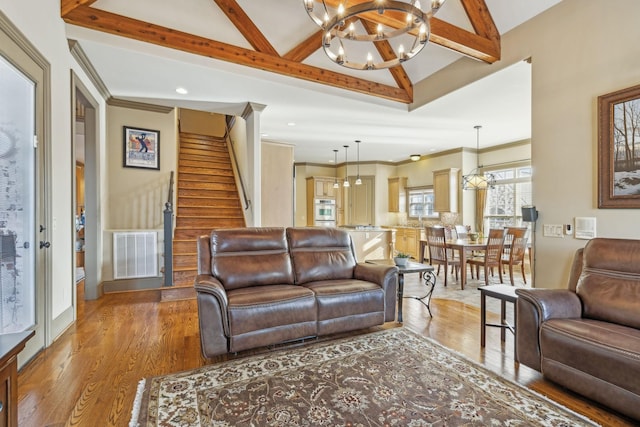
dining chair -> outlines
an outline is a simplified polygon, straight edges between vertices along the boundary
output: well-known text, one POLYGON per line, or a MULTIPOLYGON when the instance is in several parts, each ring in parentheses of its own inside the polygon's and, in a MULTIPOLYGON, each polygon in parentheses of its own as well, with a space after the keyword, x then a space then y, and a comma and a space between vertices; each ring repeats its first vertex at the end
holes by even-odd
POLYGON ((476 278, 479 278, 479 274, 480 266, 483 266, 484 272, 485 284, 489 286, 489 281, 488 277, 490 272, 492 273, 494 267, 498 267, 498 274, 500 278, 500 283, 503 283, 502 276, 502 264, 501 262, 505 236, 506 234, 504 229, 490 229, 488 238, 486 248, 481 256, 475 256, 467 260, 467 262, 473 270, 474 265, 476 269, 476 278))
POLYGON ((458 280, 458 273, 460 266, 460 259, 454 256, 447 247, 444 227, 426 227, 426 235, 427 245, 429 249, 429 261, 430 265, 438 265, 437 273, 439 276, 440 270, 440 265, 444 266, 444 286, 447 286, 448 269, 451 265, 455 273, 456 280, 458 280))
POLYGON ((468 236, 468 231, 467 227, 464 225, 455 225, 455 228, 458 240, 459 239, 466 239, 468 236))
MULTIPOLYGON (((514 266, 520 265, 524 283, 526 284, 525 268, 524 263, 525 253, 527 249, 527 228, 514 228, 512 227, 507 229, 505 240, 508 244, 508 248, 503 251, 501 262, 502 266, 508 266, 511 285, 515 286, 513 274, 514 266)), ((501 274, 506 270, 503 267, 500 272, 501 274)))

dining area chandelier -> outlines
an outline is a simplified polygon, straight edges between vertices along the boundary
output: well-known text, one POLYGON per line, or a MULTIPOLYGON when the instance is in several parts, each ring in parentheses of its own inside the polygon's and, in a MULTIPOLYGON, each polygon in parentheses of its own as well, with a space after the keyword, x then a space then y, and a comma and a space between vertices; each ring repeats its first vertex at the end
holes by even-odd
POLYGON ((422 0, 430 6, 423 9, 419 0, 302 0, 309 17, 322 31, 322 45, 325 53, 336 64, 355 70, 376 70, 394 67, 414 57, 425 47, 430 35, 430 20, 446 0, 422 0))

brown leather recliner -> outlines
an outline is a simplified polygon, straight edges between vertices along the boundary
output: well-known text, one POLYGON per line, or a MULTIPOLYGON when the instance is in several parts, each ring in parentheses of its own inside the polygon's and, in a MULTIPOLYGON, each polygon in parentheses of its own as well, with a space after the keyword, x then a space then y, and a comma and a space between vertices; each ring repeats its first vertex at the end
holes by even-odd
POLYGON ((568 289, 518 289, 517 316, 517 353, 518 361, 539 371, 547 378, 563 386, 640 421, 640 240, 594 238, 582 249, 578 250, 574 259, 568 289))
POLYGON ((198 275, 194 284, 196 288, 202 353, 206 359, 216 355, 306 338, 376 326, 395 319, 397 272, 395 267, 356 263, 350 236, 346 231, 333 228, 240 228, 215 230, 209 235, 198 238, 198 275))

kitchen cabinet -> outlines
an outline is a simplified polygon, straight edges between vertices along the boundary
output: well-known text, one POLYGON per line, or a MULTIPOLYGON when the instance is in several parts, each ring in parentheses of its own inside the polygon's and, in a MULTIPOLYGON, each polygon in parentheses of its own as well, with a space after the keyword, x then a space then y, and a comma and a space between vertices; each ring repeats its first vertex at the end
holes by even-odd
POLYGON ((450 168, 448 169, 438 170, 433 172, 434 198, 434 211, 439 212, 458 212, 459 182, 459 168, 450 168))
POLYGON ((405 192, 407 181, 407 177, 389 177, 388 180, 388 212, 405 212, 406 208, 406 196, 405 192))
POLYGON ((375 177, 371 176, 361 176, 362 185, 355 185, 355 179, 350 178, 350 187, 343 188, 346 218, 347 224, 354 225, 370 225, 375 224, 375 177))
MULTIPOLYGON (((311 226, 315 225, 315 199, 330 199, 335 200, 338 193, 341 196, 340 188, 334 190, 333 185, 336 179, 329 177, 324 177, 312 176, 306 178, 307 202, 307 226, 311 226)), ((339 209, 343 211, 341 202, 336 201, 336 216, 337 224, 341 224, 340 219, 340 213, 339 209), (340 202, 340 208, 338 205, 340 202)), ((345 217, 343 213, 341 217, 345 217)))
POLYGON ((335 182, 335 178, 325 177, 307 177, 307 195, 311 194, 315 198, 335 198, 336 194, 335 190, 333 186, 335 182))
POLYGON ((416 260, 420 259, 419 253, 420 249, 420 240, 426 239, 425 231, 424 228, 404 227, 396 227, 394 247, 394 255, 398 252, 403 252, 408 254, 416 260))

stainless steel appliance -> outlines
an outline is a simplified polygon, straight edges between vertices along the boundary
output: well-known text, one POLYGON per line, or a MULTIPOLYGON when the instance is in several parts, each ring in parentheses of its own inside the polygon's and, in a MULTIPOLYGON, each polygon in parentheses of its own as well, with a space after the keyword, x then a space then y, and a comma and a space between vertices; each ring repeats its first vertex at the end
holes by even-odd
POLYGON ((314 199, 314 226, 336 227, 336 201, 333 199, 314 199))

